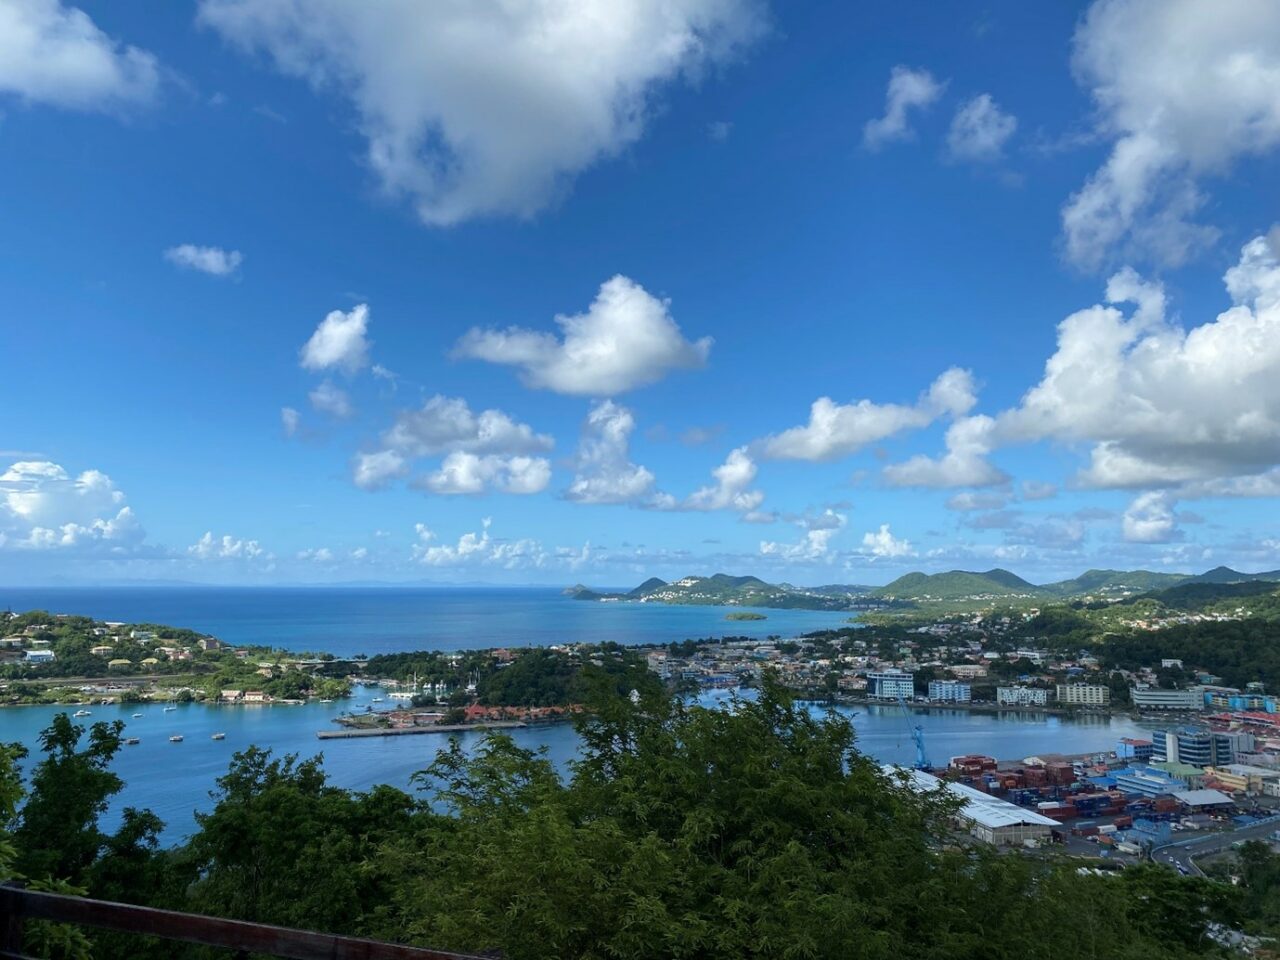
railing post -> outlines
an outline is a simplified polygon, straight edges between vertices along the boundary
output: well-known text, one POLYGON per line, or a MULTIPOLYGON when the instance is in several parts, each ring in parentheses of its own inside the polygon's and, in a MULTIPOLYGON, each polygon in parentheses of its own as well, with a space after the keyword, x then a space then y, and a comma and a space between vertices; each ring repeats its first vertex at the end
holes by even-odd
POLYGON ((24 885, 19 881, 0 882, 0 953, 21 955, 24 939, 24 928, 21 907, 21 899, 18 893, 24 885))

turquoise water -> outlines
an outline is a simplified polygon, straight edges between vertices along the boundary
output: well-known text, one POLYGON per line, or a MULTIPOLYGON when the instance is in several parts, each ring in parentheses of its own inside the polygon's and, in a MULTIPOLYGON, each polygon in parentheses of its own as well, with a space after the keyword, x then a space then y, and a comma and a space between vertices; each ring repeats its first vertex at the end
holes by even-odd
MULTIPOLYGON (((443 735, 355 739, 319 742, 315 731, 334 728, 333 719, 347 708, 363 708, 378 691, 359 687, 355 700, 344 703, 249 707, 183 705, 166 714, 160 705, 92 707, 92 716, 77 722, 123 719, 129 736, 140 737, 140 745, 122 748, 114 768, 127 784, 103 822, 110 826, 125 805, 149 807, 167 822, 166 841, 175 842, 193 830, 193 812, 211 807, 208 795, 235 752, 253 744, 307 757, 323 752, 325 766, 336 785, 361 790, 382 782, 407 789, 411 775, 429 764, 436 751, 447 744, 443 735), (213 732, 226 732, 225 741, 210 740, 213 732), (168 743, 169 735, 184 735, 181 744, 168 743)), ((940 709, 921 712, 914 720, 924 727, 930 759, 937 764, 962 753, 981 752, 1007 760, 1045 752, 1077 753, 1113 749, 1117 738, 1139 734, 1142 728, 1126 718, 1095 717, 1076 721, 1036 714, 982 714, 940 709)), ((865 707, 845 710, 854 720, 861 750, 883 761, 909 763, 915 754, 906 719, 897 707, 865 707)), ((61 708, 32 706, 0 709, 0 740, 24 742, 35 755, 38 733, 61 708)), ((524 747, 546 749, 550 758, 562 766, 577 754, 577 737, 569 725, 512 730, 514 739, 524 747)), ((462 734, 462 744, 474 746, 483 734, 462 734)), ((719 692, 704 699, 709 705, 721 702, 728 696, 719 692)))
POLYGON ((300 651, 328 652, 341 656, 425 649, 451 650, 500 646, 543 646, 556 643, 609 641, 636 644, 730 635, 762 638, 774 634, 790 636, 813 630, 846 625, 850 613, 798 610, 763 610, 765 621, 726 621, 727 608, 576 601, 548 588, 227 588, 217 587, 38 588, 0 587, 0 609, 45 609, 55 613, 83 614, 105 620, 160 623, 203 631, 235 644, 255 644, 300 651))

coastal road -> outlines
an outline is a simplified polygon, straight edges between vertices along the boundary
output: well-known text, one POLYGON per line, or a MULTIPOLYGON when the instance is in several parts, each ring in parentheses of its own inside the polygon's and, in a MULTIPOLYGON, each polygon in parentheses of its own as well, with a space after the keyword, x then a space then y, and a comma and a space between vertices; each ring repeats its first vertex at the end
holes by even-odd
POLYGON ((1188 875, 1203 876, 1203 872, 1193 858, 1221 852, 1240 842, 1265 839, 1280 828, 1280 817, 1271 817, 1257 823, 1226 832, 1197 836, 1172 842, 1153 849, 1152 858, 1154 862, 1167 864, 1188 875))

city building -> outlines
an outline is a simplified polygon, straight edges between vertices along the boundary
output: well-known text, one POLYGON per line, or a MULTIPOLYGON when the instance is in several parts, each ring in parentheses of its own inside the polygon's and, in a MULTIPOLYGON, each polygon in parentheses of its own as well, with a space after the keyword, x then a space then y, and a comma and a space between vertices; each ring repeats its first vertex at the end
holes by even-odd
POLYGON ((1046 706, 1048 701, 1048 689, 1023 686, 999 686, 997 690, 997 704, 1004 706, 1046 706))
POLYGON ((1081 683, 1057 684, 1057 699, 1060 704, 1078 706, 1107 706, 1110 701, 1110 690, 1105 685, 1081 683))
POLYGON ((1196 690, 1182 690, 1147 687, 1147 688, 1130 688, 1130 700, 1136 708, 1148 710, 1198 710, 1204 707, 1204 696, 1196 690))
POLYGON ((934 680, 929 682, 928 696, 931 701, 967 703, 971 701, 971 687, 969 683, 957 680, 934 680))
POLYGON ((25 652, 25 661, 32 663, 51 663, 56 659, 54 651, 46 649, 32 649, 25 652))
MULTIPOLYGON (((968 828, 973 836, 985 842, 1003 846, 1048 840, 1059 823, 1041 814, 958 783, 946 783, 944 788, 963 803, 955 817, 957 823, 968 828)), ((909 787, 924 792, 936 790, 944 782, 933 775, 920 771, 886 767, 888 773, 909 775, 909 787)))
POLYGON ((1127 794, 1151 798, 1181 790, 1185 790, 1188 785, 1186 781, 1172 776, 1163 771, 1147 766, 1131 766, 1115 773, 1114 777, 1117 789, 1127 794))
POLYGON ((1280 782, 1280 770, 1239 763, 1234 763, 1216 767, 1211 767, 1206 770, 1206 774, 1226 788, 1234 792, 1266 793, 1265 786, 1269 781, 1280 782))
POLYGON ((1203 687, 1203 706, 1234 711, 1275 713, 1280 712, 1280 698, 1257 690, 1242 692, 1236 689, 1219 687, 1203 687))
POLYGON ((1173 762, 1191 765, 1197 767, 1222 766, 1235 762, 1236 752, 1245 752, 1253 748, 1254 736, 1246 731, 1217 731, 1200 727, 1181 727, 1172 729, 1154 731, 1152 736, 1153 744, 1152 761, 1157 762, 1173 762))
POLYGON ((895 700, 899 698, 911 699, 915 696, 914 675, 908 672, 899 670, 886 670, 868 673, 867 677, 869 696, 878 699, 888 699, 895 700))
POLYGON ((1234 802, 1231 797, 1217 790, 1209 789, 1198 789, 1198 790, 1176 791, 1173 796, 1188 813, 1206 813, 1214 811, 1222 811, 1234 808, 1234 802))
POLYGON ((1153 745, 1152 740, 1137 738, 1123 738, 1117 742, 1116 754, 1119 759, 1143 763, 1150 761, 1152 757, 1153 745))

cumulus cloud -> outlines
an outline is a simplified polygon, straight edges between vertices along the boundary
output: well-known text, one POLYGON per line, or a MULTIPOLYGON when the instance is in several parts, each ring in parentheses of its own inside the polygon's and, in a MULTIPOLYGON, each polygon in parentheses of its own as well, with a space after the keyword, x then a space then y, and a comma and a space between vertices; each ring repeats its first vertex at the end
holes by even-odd
POLYGON ((512 540, 498 540, 490 538, 491 518, 482 519, 480 532, 469 532, 460 536, 456 543, 438 543, 435 533, 422 523, 415 525, 416 541, 411 550, 412 559, 425 565, 439 567, 495 566, 507 569, 539 568, 545 565, 551 557, 538 541, 527 538, 512 540))
POLYGON ((1110 278, 1106 303, 1074 313, 1059 324, 1057 350, 1046 364, 1043 379, 1023 397, 1019 407, 999 415, 995 431, 1002 443, 1046 439, 1092 443, 1090 462, 1078 480, 1089 486, 1149 488, 1262 476, 1276 464, 1280 447, 1280 262, 1264 237, 1246 243, 1239 261, 1224 277, 1233 305, 1208 322, 1185 329, 1166 317, 1164 290, 1127 269, 1110 278), (1136 305, 1127 314, 1120 306, 1127 303, 1136 305))
POLYGON ((404 458, 395 450, 381 450, 367 453, 357 453, 352 461, 352 479, 357 487, 369 491, 381 489, 397 478, 407 475, 409 468, 404 458))
POLYGON ((158 90, 160 71, 155 55, 136 47, 119 44, 107 35, 79 8, 54 0, 8 0, 0 5, 0 94, 8 93, 28 102, 82 110, 105 110, 150 101, 158 90))
POLYGON ((713 341, 708 336, 693 342, 686 340, 671 315, 669 301, 657 299, 629 278, 619 275, 605 282, 585 313, 554 318, 563 333, 562 339, 551 333, 511 327, 504 330, 472 329, 457 342, 455 356, 517 366, 526 385, 572 395, 611 396, 655 382, 673 370, 701 367, 706 362, 713 341))
POLYGON ((301 416, 298 410, 294 408, 286 406, 281 408, 280 412, 282 429, 287 437, 292 437, 296 435, 301 425, 301 416))
POLYGON ((241 539, 228 534, 216 538, 211 531, 207 531, 198 541, 187 548, 188 554, 200 560, 235 559, 253 560, 266 557, 267 553, 257 540, 241 539))
POLYGON ((974 382, 970 371, 952 368, 941 374, 914 405, 877 404, 865 399, 851 404, 839 404, 827 397, 821 397, 812 404, 808 423, 758 441, 757 448, 766 458, 829 461, 850 455, 866 445, 905 430, 923 428, 942 416, 960 416, 968 412, 976 402, 974 382))
POLYGON ((235 273, 243 260, 242 253, 234 250, 230 251, 217 247, 182 244, 165 250, 164 258, 180 268, 194 270, 214 276, 224 277, 235 273))
POLYGON ((629 442, 636 422, 630 411, 608 399, 593 405, 584 424, 576 461, 576 474, 564 495, 567 500, 584 503, 605 504, 631 503, 643 500, 653 492, 655 477, 649 470, 630 461, 629 442))
POLYGON ((1096 0, 1081 22, 1074 37, 1072 67, 1078 82, 1090 91, 1098 111, 1098 132, 1113 141, 1106 161, 1065 204, 1062 215, 1066 255, 1081 267, 1098 267, 1117 253, 1173 266, 1183 261, 1217 237, 1217 231, 1192 219, 1206 201, 1199 184, 1207 176, 1224 174, 1238 158, 1266 153, 1280 144, 1280 99, 1275 92, 1280 82, 1280 5, 1252 0, 1096 0))
POLYGON ((464 399, 436 395, 425 402, 421 408, 401 411, 394 424, 383 436, 383 444, 408 456, 429 456, 451 451, 463 451, 476 454, 531 454, 550 450, 554 442, 549 435, 535 433, 529 425, 517 422, 504 412, 493 408, 475 414, 464 399))
POLYGON ((316 371, 336 369, 352 374, 367 365, 370 343, 367 338, 369 315, 368 306, 361 303, 348 312, 333 311, 326 315, 300 351, 300 364, 303 368, 316 371))
POLYGON ((955 160, 976 162, 993 162, 1002 158, 1005 145, 1016 131, 1017 121, 1015 117, 1002 111, 989 94, 983 93, 963 103, 954 115, 947 138, 948 153, 955 160))
POLYGON ((948 428, 945 439, 946 453, 936 459, 920 454, 902 463, 888 466, 883 470, 886 481, 893 486, 939 488, 996 486, 1008 482, 1008 476, 985 459, 993 449, 995 420, 985 414, 958 419, 948 428))
POLYGON ((531 494, 541 492, 549 484, 551 473, 550 462, 542 457, 482 455, 457 450, 445 458, 439 469, 419 479, 415 484, 436 494, 479 494, 491 489, 513 494, 531 494))
POLYGON ((390 195, 407 198, 425 224, 448 225, 481 215, 531 216, 567 191, 574 175, 640 139, 658 90, 707 66, 726 62, 764 30, 762 6, 753 0, 581 0, 497 4, 390 2, 361 4, 338 0, 201 0, 198 18, 242 50, 267 52, 280 72, 308 80, 316 89, 336 91, 351 101, 367 144, 367 163, 390 195))
POLYGON ((992 510, 1000 509, 1008 505, 1009 497, 1006 493, 989 492, 965 491, 954 495, 947 499, 945 505, 948 509, 965 512, 992 510))
POLYGON ((1171 497, 1164 491, 1154 491, 1141 494, 1134 499, 1124 513, 1122 521, 1123 536, 1126 541, 1136 543, 1166 543, 1178 538, 1181 533, 1177 528, 1171 497))
POLYGON ((885 523, 880 525, 877 531, 865 533, 862 539, 862 548, 864 553, 874 558, 899 558, 915 556, 915 552, 910 541, 893 536, 889 524, 885 523))
POLYGON ((915 135, 910 123, 912 113, 927 108, 939 98, 945 89, 946 83, 936 81, 930 71, 898 65, 892 68, 886 92, 884 116, 867 121, 863 129, 863 144, 867 149, 874 150, 892 142, 912 139, 915 135))
POLYGON ((703 511, 730 509, 746 513, 756 510, 764 500, 764 492, 749 489, 757 474, 758 467, 749 455, 746 447, 739 447, 730 453, 723 464, 712 471, 716 483, 698 489, 687 498, 683 505, 685 509, 703 511))
POLYGON ((296 559, 306 562, 310 562, 318 564, 331 564, 334 560, 334 555, 331 549, 327 547, 320 547, 301 550, 296 555, 296 559))
POLYGON ((146 536, 125 497, 108 475, 96 470, 87 470, 74 477, 58 464, 47 461, 19 461, 10 465, 0 476, 0 548, 71 549, 122 554, 136 549, 146 536))
POLYGON ((316 410, 329 415, 337 419, 348 419, 355 413, 348 393, 330 380, 326 380, 309 392, 308 396, 312 406, 316 410))
POLYGON ((830 509, 815 518, 803 518, 798 522, 806 531, 799 541, 792 543, 760 541, 760 554, 790 561, 816 561, 829 560, 833 555, 830 542, 846 525, 847 517, 830 509))

